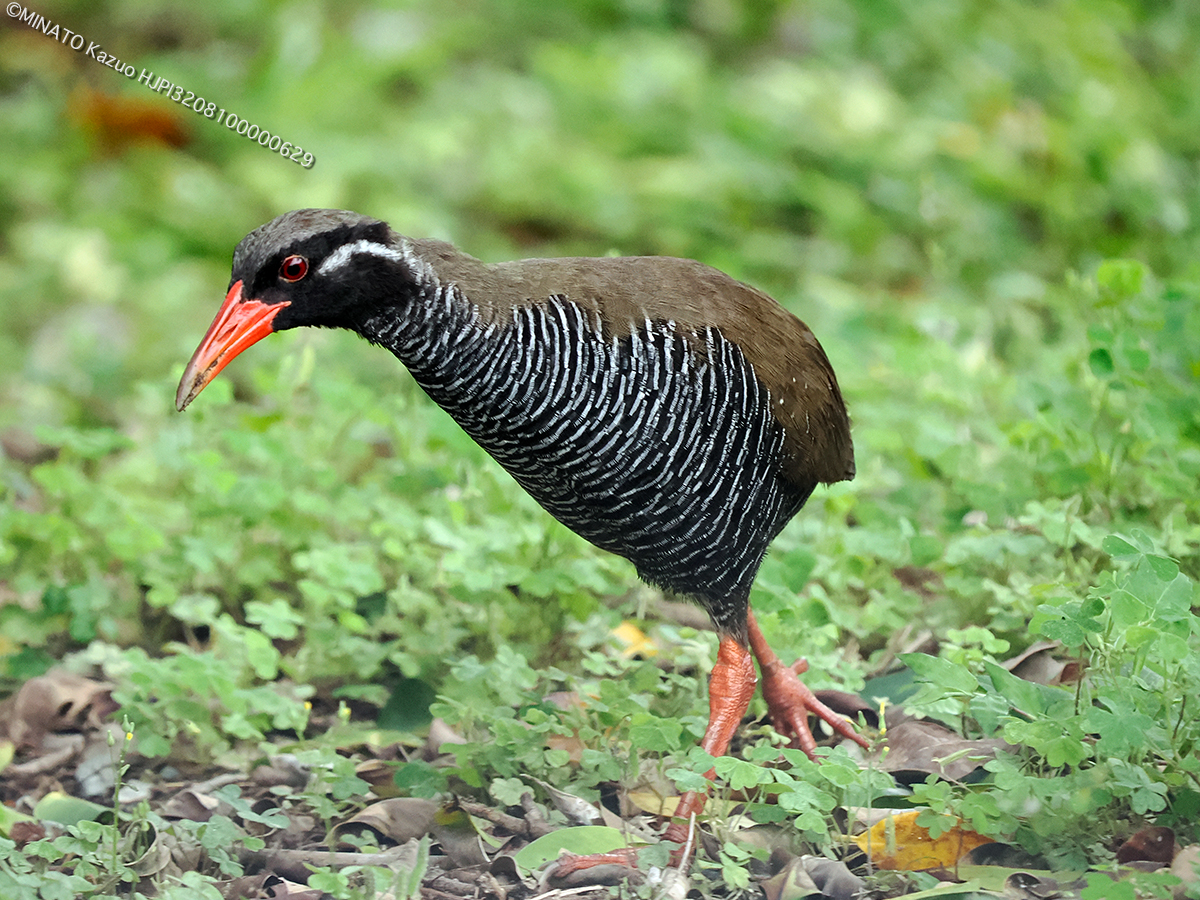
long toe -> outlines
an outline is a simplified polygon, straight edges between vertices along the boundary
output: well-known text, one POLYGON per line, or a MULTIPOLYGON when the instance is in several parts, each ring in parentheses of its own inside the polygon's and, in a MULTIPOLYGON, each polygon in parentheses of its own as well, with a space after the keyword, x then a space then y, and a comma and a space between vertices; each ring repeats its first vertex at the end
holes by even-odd
POLYGON ((559 888, 581 887, 587 885, 614 885, 630 879, 638 880, 636 851, 629 849, 606 853, 582 855, 564 853, 550 865, 545 874, 545 881, 548 886, 559 888))
POLYGON ((869 742, 855 731, 854 727, 845 719, 818 699, 812 691, 798 677, 797 671, 804 672, 808 666, 801 660, 793 667, 787 667, 776 660, 762 667, 762 686, 771 720, 776 730, 790 739, 792 746, 802 750, 811 758, 815 758, 816 743, 807 722, 810 712, 827 723, 840 735, 854 741, 864 748, 869 747, 869 742))

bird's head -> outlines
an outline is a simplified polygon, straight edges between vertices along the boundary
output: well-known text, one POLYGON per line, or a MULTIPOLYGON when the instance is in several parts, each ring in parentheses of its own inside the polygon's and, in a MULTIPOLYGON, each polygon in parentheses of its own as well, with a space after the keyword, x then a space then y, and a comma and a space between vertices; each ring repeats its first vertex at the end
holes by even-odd
POLYGON ((304 325, 346 327, 352 324, 356 314, 385 296, 395 296, 395 279, 414 281, 413 261, 394 245, 392 232, 384 222, 349 211, 306 209, 285 213, 247 235, 234 251, 231 282, 226 298, 184 372, 175 402, 181 412, 234 357, 272 332, 304 325))

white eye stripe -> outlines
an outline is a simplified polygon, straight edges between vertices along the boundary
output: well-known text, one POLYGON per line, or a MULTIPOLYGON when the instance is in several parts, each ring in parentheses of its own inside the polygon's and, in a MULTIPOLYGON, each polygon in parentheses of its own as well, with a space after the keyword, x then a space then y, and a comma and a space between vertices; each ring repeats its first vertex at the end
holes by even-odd
POLYGON ((376 242, 362 239, 351 243, 340 246, 322 262, 318 270, 318 274, 326 275, 344 266, 357 254, 366 254, 383 258, 398 262, 406 260, 404 254, 386 245, 376 242))

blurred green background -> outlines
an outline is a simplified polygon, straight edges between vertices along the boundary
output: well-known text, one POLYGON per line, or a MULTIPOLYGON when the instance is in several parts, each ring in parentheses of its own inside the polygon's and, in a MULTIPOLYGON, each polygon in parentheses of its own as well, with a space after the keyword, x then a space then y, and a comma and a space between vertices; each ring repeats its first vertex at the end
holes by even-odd
POLYGON ((400 684, 445 691, 448 661, 510 643, 532 661, 564 661, 581 645, 648 600, 626 564, 593 550, 550 521, 423 397, 392 358, 341 332, 281 333, 237 360, 183 416, 172 409, 176 380, 226 291, 232 249, 245 233, 283 211, 306 206, 354 208, 409 234, 445 238, 484 260, 574 254, 666 254, 697 258, 764 288, 813 326, 837 369, 854 419, 859 479, 822 493, 777 542, 754 598, 781 650, 808 653, 816 681, 856 684, 908 636, 976 623, 1021 645, 1038 603, 1086 595, 1107 567, 1101 536, 1124 529, 1200 576, 1197 251, 1200 247, 1200 8, 1172 2, 961 0, 467 0, 388 3, 37 2, 44 18, 314 154, 307 170, 8 16, 0 40, 0 654, 10 677, 30 675, 71 649, 142 646, 141 673, 169 640, 219 654, 229 678, 335 685, 382 705, 400 684))

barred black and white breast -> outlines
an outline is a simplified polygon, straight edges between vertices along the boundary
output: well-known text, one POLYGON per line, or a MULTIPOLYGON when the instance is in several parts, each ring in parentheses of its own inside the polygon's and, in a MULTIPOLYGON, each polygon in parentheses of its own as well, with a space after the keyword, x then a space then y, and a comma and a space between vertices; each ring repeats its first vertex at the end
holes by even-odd
MULTIPOLYGON (((744 639, 748 592, 769 542, 805 502, 817 484, 849 479, 855 472, 848 418, 832 368, 810 329, 765 294, 695 261, 653 257, 526 260, 487 265, 442 242, 404 238, 376 220, 342 211, 302 210, 281 217, 252 233, 237 247, 227 307, 268 331, 313 324, 349 328, 396 354, 421 386, 551 514, 592 543, 631 559, 646 580, 695 599, 707 608, 720 632, 744 639)), ((204 359, 200 347, 179 390, 184 406, 236 352, 204 359)))
MULTIPOLYGON (((410 370, 418 383, 548 511, 582 536, 633 561, 643 578, 692 597, 708 610, 721 637, 709 682, 709 718, 700 746, 713 757, 725 754, 754 694, 760 674, 771 722, 793 745, 815 759, 816 741, 807 720, 814 714, 842 737, 867 748, 869 742, 797 678, 802 665, 786 666, 774 652, 748 604, 749 590, 768 544, 819 483, 846 480, 855 474, 848 416, 830 364, 810 329, 764 294, 700 263, 670 258, 540 259, 487 265, 441 242, 406 239, 380 221, 342 210, 300 210, 285 214, 247 235, 235 250, 231 282, 224 302, 185 370, 175 400, 181 411, 236 356, 271 332, 304 325, 347 328, 392 351, 410 370)), ((685 863, 707 792, 690 790, 681 797, 663 839, 677 844, 671 864, 685 863)), ((560 874, 613 860, 612 854, 559 860, 560 874)))

